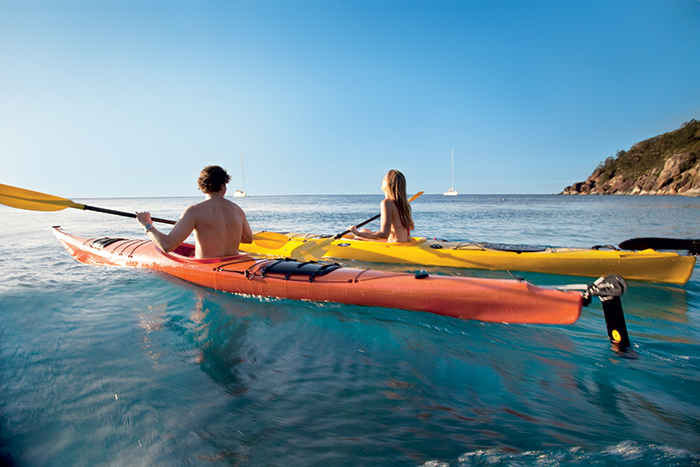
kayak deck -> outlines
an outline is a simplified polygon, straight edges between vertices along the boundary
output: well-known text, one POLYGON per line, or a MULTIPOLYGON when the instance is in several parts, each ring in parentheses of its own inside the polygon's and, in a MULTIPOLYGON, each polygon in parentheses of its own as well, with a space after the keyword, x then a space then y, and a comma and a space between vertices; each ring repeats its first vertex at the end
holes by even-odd
MULTIPOLYGON (((324 257, 330 258, 371 262, 394 263, 478 269, 537 272, 549 274, 597 277, 613 274, 619 275, 628 280, 636 280, 683 285, 689 280, 695 267, 696 257, 652 250, 634 251, 621 251, 612 247, 576 248, 531 247, 520 245, 505 245, 471 242, 455 242, 414 238, 409 243, 393 243, 358 240, 351 236, 345 236, 332 242, 324 257)), ((291 240, 279 249, 268 249, 252 244, 242 244, 241 248, 248 252, 283 257, 288 256, 295 248, 303 246, 305 242, 329 238, 305 233, 285 233, 291 240)))

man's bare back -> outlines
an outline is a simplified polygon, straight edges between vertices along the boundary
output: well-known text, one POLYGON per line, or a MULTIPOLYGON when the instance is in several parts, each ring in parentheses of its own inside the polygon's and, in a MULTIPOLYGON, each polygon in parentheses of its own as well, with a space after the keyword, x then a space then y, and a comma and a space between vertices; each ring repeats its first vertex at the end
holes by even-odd
POLYGON ((245 244, 252 242, 252 234, 244 213, 239 206, 223 197, 213 196, 208 199, 186 209, 181 219, 193 223, 196 243, 196 257, 200 258, 234 256, 239 254, 239 245, 242 240, 245 244))
POLYGON ((239 206, 229 200, 225 199, 226 185, 230 179, 225 170, 217 166, 207 166, 202 172, 198 181, 201 190, 205 193, 206 199, 199 203, 186 208, 178 221, 167 235, 152 226, 150 212, 136 212, 138 222, 144 226, 149 237, 160 249, 166 252, 172 251, 183 242, 194 232, 196 243, 195 258, 209 258, 233 256, 239 255, 239 243, 251 243, 253 239, 253 234, 244 212, 239 206))

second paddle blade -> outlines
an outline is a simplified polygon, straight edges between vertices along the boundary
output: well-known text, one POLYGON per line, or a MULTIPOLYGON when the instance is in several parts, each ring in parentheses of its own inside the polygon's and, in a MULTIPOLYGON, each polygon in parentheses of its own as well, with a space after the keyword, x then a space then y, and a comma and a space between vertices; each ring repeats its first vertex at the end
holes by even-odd
POLYGON ((321 259, 327 251, 334 239, 332 237, 324 240, 317 239, 309 240, 292 250, 289 255, 293 259, 300 261, 317 261, 321 259))
POLYGON ((290 240, 287 236, 280 233, 263 231, 261 232, 255 232, 253 238, 253 242, 258 245, 264 248, 275 250, 280 248, 286 244, 290 240))

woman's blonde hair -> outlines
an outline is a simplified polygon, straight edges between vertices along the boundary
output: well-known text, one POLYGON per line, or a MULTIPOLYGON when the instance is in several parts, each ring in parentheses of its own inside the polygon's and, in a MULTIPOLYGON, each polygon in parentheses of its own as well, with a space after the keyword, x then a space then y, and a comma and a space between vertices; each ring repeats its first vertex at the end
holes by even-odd
POLYGON ((391 169, 387 174, 387 182, 388 198, 394 201, 398 209, 401 222, 406 229, 413 230, 415 226, 412 216, 412 210, 407 198, 406 189, 406 180, 404 176, 400 171, 391 169))

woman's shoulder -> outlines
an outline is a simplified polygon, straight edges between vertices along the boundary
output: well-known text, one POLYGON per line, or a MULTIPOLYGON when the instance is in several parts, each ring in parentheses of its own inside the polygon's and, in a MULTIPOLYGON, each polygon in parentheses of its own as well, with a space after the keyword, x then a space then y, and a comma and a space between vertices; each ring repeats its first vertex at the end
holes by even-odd
POLYGON ((381 205, 382 209, 387 213, 393 213, 398 212, 398 206, 395 201, 388 198, 386 198, 382 200, 381 205))

